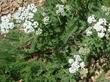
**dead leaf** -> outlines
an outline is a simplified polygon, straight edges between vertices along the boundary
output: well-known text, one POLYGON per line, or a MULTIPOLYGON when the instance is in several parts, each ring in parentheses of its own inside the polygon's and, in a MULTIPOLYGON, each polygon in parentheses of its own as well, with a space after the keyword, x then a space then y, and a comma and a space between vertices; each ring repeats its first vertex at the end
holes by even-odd
POLYGON ((110 80, 110 69, 105 75, 106 78, 110 80))
POLYGON ((23 82, 22 78, 21 80, 17 81, 19 82, 23 82))

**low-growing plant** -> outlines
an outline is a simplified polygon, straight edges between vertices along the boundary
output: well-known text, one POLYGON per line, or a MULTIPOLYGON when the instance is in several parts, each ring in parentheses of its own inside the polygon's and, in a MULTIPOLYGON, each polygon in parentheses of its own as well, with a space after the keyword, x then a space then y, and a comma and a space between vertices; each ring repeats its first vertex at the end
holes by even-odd
POLYGON ((91 77, 92 77, 97 69, 99 70, 104 69, 102 70, 106 71, 110 68, 108 64, 109 64, 110 61, 106 61, 106 59, 110 59, 109 53, 110 51, 110 41, 109 36, 110 26, 109 22, 110 22, 108 10, 108 8, 104 6, 100 6, 103 4, 101 0, 47 0, 43 6, 42 7, 38 7, 33 4, 29 4, 28 6, 24 7, 20 7, 14 14, 10 14, 3 16, 0 17, 0 82, 35 82, 80 82, 78 81, 85 82, 89 82, 91 77), (99 63, 99 59, 101 58, 104 57, 104 62, 99 63), (102 65, 97 66, 96 62, 97 63, 102 65), (107 65, 104 64, 106 63, 107 65), (89 67, 91 66, 92 68, 89 67))

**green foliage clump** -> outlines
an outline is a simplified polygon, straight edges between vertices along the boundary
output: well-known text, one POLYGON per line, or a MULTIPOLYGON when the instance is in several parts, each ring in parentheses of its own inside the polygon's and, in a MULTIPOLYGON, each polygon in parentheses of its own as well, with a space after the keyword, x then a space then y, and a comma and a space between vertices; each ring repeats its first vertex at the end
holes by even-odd
POLYGON ((0 35, 0 82, 17 82, 21 79, 25 82, 78 82, 79 79, 81 79, 78 73, 73 76, 73 75, 69 73, 68 69, 69 67, 68 63, 68 59, 76 53, 80 54, 86 63, 90 62, 91 57, 96 58, 96 59, 101 56, 110 52, 109 46, 110 46, 109 40, 101 39, 94 35, 95 36, 89 37, 85 36, 85 33, 84 33, 88 26, 87 21, 87 17, 92 13, 98 14, 99 18, 102 15, 98 13, 101 13, 100 8, 102 1, 100 0, 47 0, 43 7, 38 8, 38 10, 34 16, 34 20, 39 22, 39 27, 44 31, 39 35, 37 36, 34 32, 27 34, 15 28, 8 33, 7 32, 6 36, 0 35), (65 15, 63 16, 60 14, 56 14, 56 4, 60 4, 64 5, 65 15), (47 25, 44 24, 42 20, 44 18, 43 16, 46 12, 46 16, 49 16, 49 21, 47 25), (81 48, 85 48, 85 52, 82 52, 85 54, 82 54, 78 52, 81 48))

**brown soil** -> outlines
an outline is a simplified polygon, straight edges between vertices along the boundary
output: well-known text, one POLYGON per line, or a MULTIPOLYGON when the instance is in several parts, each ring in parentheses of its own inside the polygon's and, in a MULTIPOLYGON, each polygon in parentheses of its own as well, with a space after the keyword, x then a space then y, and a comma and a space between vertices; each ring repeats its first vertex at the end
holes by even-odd
POLYGON ((9 13, 14 13, 17 9, 17 8, 21 6, 25 6, 31 3, 33 3, 37 5, 37 6, 41 6, 44 2, 44 0, 0 0, 0 16, 5 15, 9 13))

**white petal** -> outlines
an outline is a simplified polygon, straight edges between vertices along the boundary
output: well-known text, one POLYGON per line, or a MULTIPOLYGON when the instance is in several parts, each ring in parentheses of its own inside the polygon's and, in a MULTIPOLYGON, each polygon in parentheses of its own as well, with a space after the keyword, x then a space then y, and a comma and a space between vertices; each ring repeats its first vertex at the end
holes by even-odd
POLYGON ((70 74, 71 73, 75 73, 77 71, 71 67, 69 69, 70 74))
POLYGON ((81 68, 84 68, 85 66, 84 62, 81 62, 80 65, 81 68))
POLYGON ((99 38, 103 38, 105 35, 105 33, 101 32, 100 34, 98 31, 98 36, 99 38))
POLYGON ((70 64, 71 64, 75 61, 73 59, 69 59, 68 62, 70 64))

